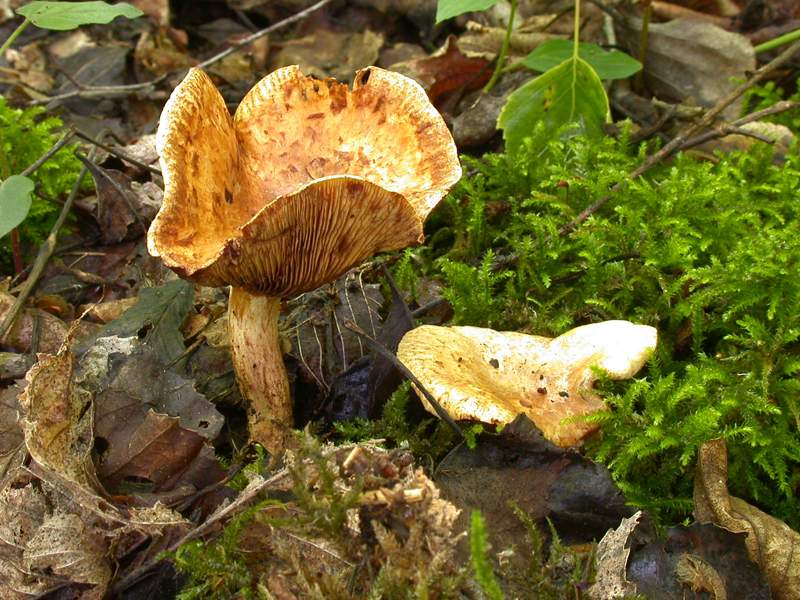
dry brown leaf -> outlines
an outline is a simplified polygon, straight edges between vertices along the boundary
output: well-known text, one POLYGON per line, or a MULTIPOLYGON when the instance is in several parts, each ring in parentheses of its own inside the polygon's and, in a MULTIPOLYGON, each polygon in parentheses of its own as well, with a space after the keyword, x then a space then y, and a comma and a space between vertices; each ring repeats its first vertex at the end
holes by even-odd
POLYGON ((74 358, 67 341, 56 355, 38 354, 38 362, 26 375, 27 387, 18 399, 24 416, 25 443, 29 453, 38 463, 83 487, 94 490, 101 489, 96 479, 91 453, 94 441, 92 400, 91 395, 73 384, 74 358))
POLYGON ((384 40, 383 35, 369 30, 355 33, 343 33, 326 30, 318 30, 311 35, 286 42, 276 57, 273 68, 296 65, 306 74, 321 78, 332 76, 341 81, 350 80, 356 70, 376 63, 384 40))
POLYGON ((0 490, 4 485, 8 478, 22 463, 26 455, 23 431, 19 423, 20 410, 18 396, 22 389, 15 385, 0 391, 0 490))
POLYGON ((700 448, 694 487, 695 517, 700 522, 710 522, 729 531, 747 533, 746 546, 751 559, 759 565, 769 584, 773 597, 777 600, 800 600, 800 535, 781 521, 763 512, 737 497, 729 495, 727 487, 728 474, 727 449, 724 440, 718 439, 704 443, 700 448))
POLYGON ((636 585, 627 580, 627 564, 631 549, 629 539, 633 531, 637 526, 643 513, 639 511, 629 518, 624 518, 617 529, 609 530, 598 544, 596 555, 596 579, 588 591, 589 596, 594 600, 614 600, 636 593, 636 585))
POLYGON ((36 532, 26 543, 23 558, 25 565, 33 572, 52 574, 80 583, 88 583, 97 586, 92 594, 81 597, 103 599, 104 590, 111 578, 111 569, 107 556, 107 547, 103 532, 87 525, 81 518, 74 514, 55 513, 44 518, 36 532))
POLYGON ((461 93, 481 89, 491 76, 492 72, 490 61, 484 58, 467 56, 459 50, 457 39, 453 36, 449 36, 443 47, 432 55, 393 64, 390 68, 411 77, 421 84, 426 91, 432 103, 436 105, 448 95, 454 92, 461 93))
MULTIPOLYGON (((742 80, 756 68, 755 55, 751 43, 742 35, 726 31, 709 23, 682 19, 668 22, 651 24, 649 28, 649 37, 645 71, 645 78, 654 92, 663 98, 680 101, 693 100, 697 105, 711 107, 736 87, 736 79, 742 80)), ((629 19, 627 24, 617 28, 620 41, 627 46, 633 56, 638 56, 641 24, 638 19, 629 19)), ((739 109, 738 102, 725 113, 738 117, 739 109)))
MULTIPOLYGON (((27 353, 32 351, 31 343, 34 338, 34 332, 38 329, 38 351, 52 354, 58 351, 66 337, 67 327, 61 320, 45 311, 37 309, 24 309, 17 318, 13 327, 6 334, 2 340, 2 345, 9 347, 15 351, 27 353)), ((4 320, 14 303, 15 298, 9 294, 0 292, 0 323, 4 320)))

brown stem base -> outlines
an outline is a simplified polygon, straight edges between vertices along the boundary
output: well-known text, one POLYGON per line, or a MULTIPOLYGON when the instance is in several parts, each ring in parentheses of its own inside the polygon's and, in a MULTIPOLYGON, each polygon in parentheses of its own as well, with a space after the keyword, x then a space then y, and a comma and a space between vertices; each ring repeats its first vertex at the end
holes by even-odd
POLYGON ((280 455, 290 441, 293 422, 293 411, 278 330, 278 321, 281 299, 254 295, 240 288, 232 288, 229 301, 229 329, 231 341, 233 363, 241 393, 248 402, 248 421, 251 441, 259 442, 275 457, 280 455))

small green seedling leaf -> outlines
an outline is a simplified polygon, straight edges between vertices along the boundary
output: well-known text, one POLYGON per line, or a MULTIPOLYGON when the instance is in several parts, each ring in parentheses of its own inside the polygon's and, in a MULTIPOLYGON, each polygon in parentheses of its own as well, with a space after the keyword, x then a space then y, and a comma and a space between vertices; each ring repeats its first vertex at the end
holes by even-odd
POLYGON ((502 129, 507 151, 513 153, 521 148, 525 139, 532 137, 534 149, 541 147, 567 124, 575 125, 567 131, 570 136, 574 135, 601 136, 609 113, 608 99, 600 80, 590 65, 581 58, 567 60, 516 90, 509 97, 498 118, 498 127, 502 129))
MULTIPOLYGON (((579 56, 593 68, 601 80, 624 79, 629 77, 642 69, 641 63, 625 53, 615 50, 608 51, 596 44, 590 43, 579 43, 579 56)), ((559 39, 545 42, 539 46, 521 61, 523 65, 535 71, 546 72, 572 57, 573 51, 573 40, 559 39)))
POLYGON ((486 10, 496 4, 499 0, 439 0, 437 7, 436 22, 437 24, 443 21, 462 14, 469 12, 486 10))
POLYGON ((124 2, 112 5, 102 1, 66 2, 36 0, 17 9, 18 14, 25 17, 38 27, 51 30, 71 30, 87 24, 106 24, 120 16, 132 19, 143 15, 142 11, 129 4, 124 2))
POLYGON ((20 224, 26 218, 32 203, 31 194, 34 188, 34 182, 28 177, 21 175, 12 175, 0 184, 0 239, 6 235, 20 224))

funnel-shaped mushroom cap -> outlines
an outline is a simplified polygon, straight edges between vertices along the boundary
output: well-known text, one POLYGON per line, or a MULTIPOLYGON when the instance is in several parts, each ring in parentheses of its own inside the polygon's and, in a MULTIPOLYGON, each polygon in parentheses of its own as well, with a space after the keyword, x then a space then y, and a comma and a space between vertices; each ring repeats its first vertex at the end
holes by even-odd
MULTIPOLYGON (((598 427, 592 424, 578 421, 563 423, 564 419, 604 409, 604 402, 591 389, 597 377, 591 367, 600 367, 613 379, 625 379, 634 375, 644 364, 656 347, 657 334, 655 328, 624 321, 608 321, 575 328, 556 338, 550 338, 472 327, 447 327, 421 326, 407 333, 400 342, 397 355, 455 420, 474 420, 495 424, 511 423, 519 414, 526 414, 542 431, 547 439, 563 447, 574 445, 598 427)), ((427 409, 433 411, 423 399, 427 409)))
POLYGON ((320 81, 303 75, 296 66, 275 70, 249 91, 232 119, 219 92, 205 73, 194 68, 174 91, 161 116, 156 142, 165 182, 164 203, 148 234, 148 249, 181 275, 208 286, 232 285, 272 296, 290 295, 318 287, 377 252, 397 249, 422 242, 422 221, 461 175, 455 145, 445 124, 419 85, 404 76, 373 67, 357 72, 353 89, 332 80, 320 81))

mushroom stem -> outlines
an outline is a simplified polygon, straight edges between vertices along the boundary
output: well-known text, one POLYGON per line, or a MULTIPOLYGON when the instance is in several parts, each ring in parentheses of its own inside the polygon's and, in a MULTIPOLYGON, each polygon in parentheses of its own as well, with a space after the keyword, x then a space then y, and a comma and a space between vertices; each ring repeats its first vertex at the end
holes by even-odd
POLYGON ((278 329, 278 319, 280 311, 280 298, 255 295, 241 288, 232 287, 229 302, 229 328, 232 350, 232 360, 241 392, 248 403, 248 421, 251 440, 261 443, 272 455, 285 449, 285 440, 293 424, 292 405, 278 329))

